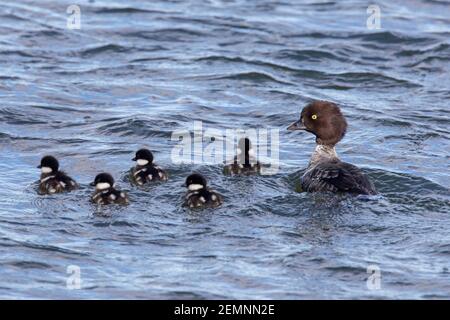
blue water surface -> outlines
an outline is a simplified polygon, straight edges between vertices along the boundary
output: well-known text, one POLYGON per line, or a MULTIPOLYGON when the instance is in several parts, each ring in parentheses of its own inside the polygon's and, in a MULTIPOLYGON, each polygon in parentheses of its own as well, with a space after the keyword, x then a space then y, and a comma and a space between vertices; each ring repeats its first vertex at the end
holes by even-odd
POLYGON ((82 299, 285 299, 450 298, 450 125, 450 3, 436 0, 376 1, 381 11, 379 30, 367 27, 369 1, 260 1, 226 0, 77 1, 81 11, 81 29, 67 29, 68 8, 74 1, 20 0, 0 3, 0 298, 82 299), (313 98, 338 102, 349 122, 348 134, 338 146, 340 158, 365 169, 381 194, 370 198, 298 193, 294 187, 314 148, 313 135, 287 132, 285 128, 298 117, 300 109, 313 98), (171 139, 173 131, 191 129, 194 121, 202 121, 205 129, 279 129, 279 173, 269 176, 234 178, 224 176, 219 164, 175 164, 170 154, 178 142, 171 139), (74 193, 40 197, 36 191, 39 157, 51 153, 59 158, 62 166, 83 186, 74 193), (212 186, 226 197, 223 207, 194 213, 181 208, 184 178, 192 171, 202 172, 212 186), (170 181, 142 190, 130 186, 125 177, 135 150, 143 146, 153 149, 157 162, 169 171, 170 181), (92 191, 88 184, 101 171, 113 172, 119 186, 130 193, 131 205, 98 209, 88 201, 92 191), (81 271, 81 289, 71 289, 73 265, 81 271), (380 270, 381 279, 370 277, 372 270, 380 270))

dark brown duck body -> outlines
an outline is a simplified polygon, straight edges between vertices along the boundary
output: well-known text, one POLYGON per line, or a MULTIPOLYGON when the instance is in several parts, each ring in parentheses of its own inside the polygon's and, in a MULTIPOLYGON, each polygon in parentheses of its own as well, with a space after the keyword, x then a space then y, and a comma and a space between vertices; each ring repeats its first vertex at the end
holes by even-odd
POLYGON ((344 137, 347 127, 347 123, 337 104, 325 101, 314 101, 306 106, 301 113, 300 119, 287 128, 290 130, 304 130, 313 133, 316 137, 316 148, 311 157, 309 165, 301 179, 301 184, 303 191, 312 192, 324 191, 371 195, 377 193, 373 184, 367 176, 357 167, 351 164, 344 162, 339 159, 335 150, 335 145, 344 137))
POLYGON ((368 177, 357 167, 351 164, 337 160, 324 161, 307 169, 301 179, 301 185, 303 190, 309 192, 327 191, 332 192, 345 192, 359 194, 371 195, 376 194, 375 187, 368 177))

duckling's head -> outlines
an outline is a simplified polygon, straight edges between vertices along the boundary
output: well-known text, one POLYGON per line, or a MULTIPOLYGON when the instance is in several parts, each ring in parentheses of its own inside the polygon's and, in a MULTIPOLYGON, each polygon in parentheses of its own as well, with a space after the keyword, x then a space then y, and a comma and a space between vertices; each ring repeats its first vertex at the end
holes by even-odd
POLYGON ((151 151, 147 149, 141 149, 137 151, 134 158, 131 160, 136 161, 139 166, 144 166, 153 162, 153 155, 151 151))
POLYGON ((336 104, 326 101, 313 101, 303 108, 301 112, 300 119, 289 126, 286 130, 304 130, 313 133, 316 137, 317 144, 334 146, 336 144, 343 138, 346 132, 347 124, 345 118, 336 104))
POLYGON ((44 174, 56 173, 58 171, 59 167, 59 163, 57 159, 55 157, 51 156, 47 155, 49 156, 44 156, 41 160, 40 164, 37 168, 41 169, 41 172, 44 174))
POLYGON ((256 158, 255 157, 255 152, 252 146, 250 139, 246 137, 247 138, 241 138, 238 143, 237 152, 237 158, 241 164, 246 165, 246 166, 250 165, 250 159, 256 158))
POLYGON ((106 173, 99 173, 95 178, 94 182, 93 182, 89 185, 97 187, 96 188, 96 190, 105 190, 110 188, 114 186, 114 179, 110 174, 106 173))
POLYGON ((198 174, 192 174, 186 178, 186 187, 187 187, 189 191, 195 191, 200 190, 206 188, 207 184, 207 182, 205 178, 202 175, 198 174))
POLYGON ((252 144, 249 138, 241 138, 238 143, 237 154, 239 155, 244 154, 246 158, 255 156, 255 153, 253 149, 252 144))

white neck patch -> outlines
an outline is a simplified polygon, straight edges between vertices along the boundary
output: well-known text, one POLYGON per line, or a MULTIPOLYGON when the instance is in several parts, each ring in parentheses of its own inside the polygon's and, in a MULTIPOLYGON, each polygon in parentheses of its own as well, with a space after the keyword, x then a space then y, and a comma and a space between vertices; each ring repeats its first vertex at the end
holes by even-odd
POLYGON ((192 184, 188 186, 188 190, 192 191, 196 191, 204 188, 204 186, 200 184, 192 184))
POLYGON ((49 175, 51 176, 48 176, 40 180, 41 183, 44 183, 49 180, 55 178, 55 176, 53 175, 49 175))
POLYGON ((321 161, 329 159, 338 159, 338 155, 337 154, 334 146, 318 145, 317 145, 311 157, 310 161, 310 165, 313 165, 321 161))
POLYGON ((96 185, 96 189, 99 190, 103 190, 108 189, 112 186, 108 183, 97 183, 96 185))
POLYGON ((51 173, 53 170, 49 167, 41 167, 41 172, 45 174, 51 173))
POLYGON ((139 159, 138 158, 137 163, 139 166, 144 166, 148 164, 150 162, 147 160, 143 159, 139 159))

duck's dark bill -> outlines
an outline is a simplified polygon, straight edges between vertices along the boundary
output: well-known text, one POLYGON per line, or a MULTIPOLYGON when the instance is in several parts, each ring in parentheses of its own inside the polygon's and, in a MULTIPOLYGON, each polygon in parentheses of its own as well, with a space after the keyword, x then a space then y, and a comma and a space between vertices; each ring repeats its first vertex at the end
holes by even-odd
POLYGON ((88 185, 93 186, 97 185, 94 183, 96 182, 92 182, 88 185))
POLYGON ((298 130, 306 130, 306 127, 302 124, 301 120, 299 120, 295 122, 290 125, 290 126, 286 129, 291 131, 298 130))

